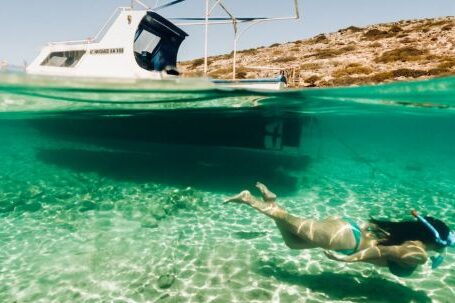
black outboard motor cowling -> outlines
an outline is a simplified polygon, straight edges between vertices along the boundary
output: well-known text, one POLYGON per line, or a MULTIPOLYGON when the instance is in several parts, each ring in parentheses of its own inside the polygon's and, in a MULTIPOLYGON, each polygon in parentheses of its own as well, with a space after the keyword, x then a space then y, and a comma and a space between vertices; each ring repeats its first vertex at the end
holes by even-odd
POLYGON ((134 51, 136 62, 143 68, 150 71, 161 71, 166 70, 170 74, 176 74, 177 54, 181 44, 188 34, 166 19, 154 12, 147 12, 146 16, 142 19, 136 32, 134 44, 134 51))

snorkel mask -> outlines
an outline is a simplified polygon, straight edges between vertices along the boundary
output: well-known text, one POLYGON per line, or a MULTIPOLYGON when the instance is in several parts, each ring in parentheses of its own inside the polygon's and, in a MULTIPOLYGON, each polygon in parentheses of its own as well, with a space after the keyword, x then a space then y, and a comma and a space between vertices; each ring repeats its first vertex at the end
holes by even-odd
MULTIPOLYGON (((418 214, 417 211, 413 210, 411 214, 427 227, 433 234, 435 238, 435 242, 440 245, 446 248, 451 246, 455 246, 455 236, 454 232, 450 231, 447 237, 447 239, 443 240, 440 236, 439 232, 423 217, 418 214)), ((444 260, 444 256, 441 254, 437 255, 439 256, 434 256, 430 258, 432 261, 432 269, 435 269, 441 265, 444 260)))

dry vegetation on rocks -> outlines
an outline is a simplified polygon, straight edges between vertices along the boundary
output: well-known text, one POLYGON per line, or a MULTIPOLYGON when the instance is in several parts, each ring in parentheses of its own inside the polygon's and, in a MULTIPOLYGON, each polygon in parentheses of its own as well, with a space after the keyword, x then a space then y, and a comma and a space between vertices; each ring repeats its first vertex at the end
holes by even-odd
MULTIPOLYGON (((321 34, 312 38, 283 44, 274 44, 270 46, 243 50, 238 52, 238 61, 237 78, 252 78, 273 77, 277 75, 277 70, 257 70, 249 67, 271 67, 285 70, 294 86, 300 87, 352 85, 372 84, 411 79, 419 79, 442 76, 455 75, 455 16, 435 19, 409 20, 386 24, 373 25, 363 28, 353 26, 328 34, 321 34)), ((228 79, 232 77, 232 54, 209 57, 209 76, 216 78, 224 78, 228 79)), ((184 76, 193 77, 202 76, 204 59, 197 59, 178 64, 184 76)))

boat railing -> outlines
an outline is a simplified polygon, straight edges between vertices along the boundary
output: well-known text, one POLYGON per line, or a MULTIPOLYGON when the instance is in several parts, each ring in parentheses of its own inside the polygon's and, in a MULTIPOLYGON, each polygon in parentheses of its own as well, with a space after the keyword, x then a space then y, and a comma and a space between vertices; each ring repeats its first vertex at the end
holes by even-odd
POLYGON ((130 7, 118 7, 103 26, 101 28, 94 38, 90 38, 79 40, 62 41, 58 42, 50 42, 47 44, 51 46, 58 45, 74 45, 87 44, 96 43, 100 41, 102 39, 118 16, 121 12, 132 10, 132 8, 130 7))
POLYGON ((250 17, 238 18, 233 15, 231 11, 229 11, 223 3, 223 0, 217 0, 213 3, 209 0, 205 0, 206 3, 205 8, 205 14, 203 18, 170 18, 176 20, 190 20, 190 22, 185 22, 175 23, 179 26, 205 26, 204 51, 204 75, 207 76, 208 72, 208 31, 209 25, 232 24, 234 30, 232 76, 233 80, 236 80, 237 60, 237 51, 239 40, 248 30, 256 25, 267 22, 283 21, 288 20, 296 20, 300 19, 299 0, 292 0, 294 9, 293 15, 282 17, 250 17), (218 5, 227 14, 228 18, 212 18, 211 16, 214 10, 218 5), (240 24, 248 24, 245 28, 241 29, 237 26, 240 24))
POLYGON ((48 44, 49 46, 64 45, 74 45, 85 44, 89 44, 93 42, 92 39, 88 38, 89 39, 79 40, 62 41, 58 42, 49 42, 48 44))

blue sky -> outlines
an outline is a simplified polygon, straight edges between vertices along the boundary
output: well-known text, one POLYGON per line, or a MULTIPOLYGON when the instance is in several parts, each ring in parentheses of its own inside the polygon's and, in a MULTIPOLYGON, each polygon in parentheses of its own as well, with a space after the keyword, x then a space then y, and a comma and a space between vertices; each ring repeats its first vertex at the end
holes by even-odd
MULTIPOLYGON (((23 61, 31 62, 45 43, 51 41, 81 39, 94 36, 99 29, 117 6, 129 6, 130 0, 15 0, 9 1, 3 0, 0 12, 0 59, 7 59, 10 63, 21 65, 23 61)), ((351 25, 362 26, 376 23, 397 21, 403 19, 426 18, 455 15, 455 0, 300 0, 302 16, 302 20, 260 25, 248 31, 240 41, 239 49, 267 45, 306 38, 325 32, 331 32, 351 25)), ((289 15, 292 7, 292 0, 225 0, 225 4, 239 16, 278 16, 289 15)), ((210 54, 229 53, 232 49, 232 28, 225 26, 212 27, 210 34, 210 54)), ((193 27, 184 29, 191 35, 183 44, 180 54, 180 59, 189 59, 203 56, 203 37, 202 28, 193 27)), ((179 5, 159 12, 168 17, 179 16, 202 16, 204 0, 187 0, 179 5)), ((154 4, 157 0, 142 0, 149 4, 154 4)))

